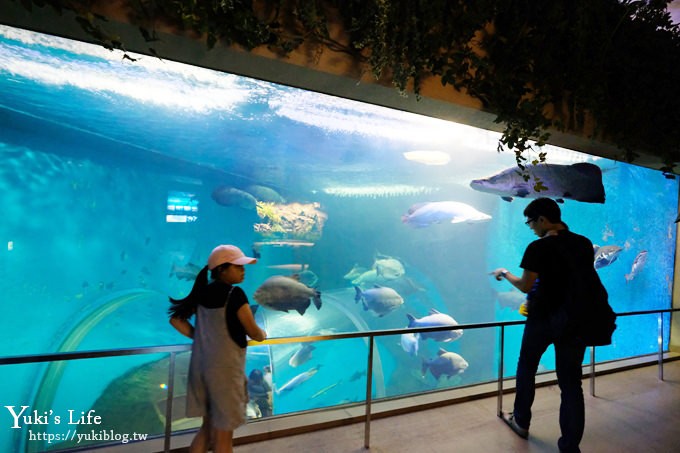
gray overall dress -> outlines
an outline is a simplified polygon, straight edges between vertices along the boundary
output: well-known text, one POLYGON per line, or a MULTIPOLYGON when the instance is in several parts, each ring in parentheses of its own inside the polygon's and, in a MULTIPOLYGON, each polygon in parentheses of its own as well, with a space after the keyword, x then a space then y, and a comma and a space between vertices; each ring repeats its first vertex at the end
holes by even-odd
POLYGON ((187 388, 187 417, 209 416, 212 427, 226 431, 232 431, 245 423, 246 406, 248 401, 245 372, 246 349, 238 346, 230 336, 225 321, 225 306, 217 308, 206 308, 200 305, 197 307, 194 336, 187 388))

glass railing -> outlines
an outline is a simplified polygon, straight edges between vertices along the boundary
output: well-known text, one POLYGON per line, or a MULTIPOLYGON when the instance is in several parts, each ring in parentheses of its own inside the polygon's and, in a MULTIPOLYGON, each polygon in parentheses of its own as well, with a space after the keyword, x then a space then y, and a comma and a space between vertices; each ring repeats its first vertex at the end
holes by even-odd
MULTIPOLYGON (((179 345, 19 356, 0 358, 0 382, 3 375, 36 374, 43 376, 31 396, 32 404, 5 405, 6 417, 11 424, 11 439, 5 439, 5 450, 28 452, 47 451, 67 451, 111 444, 115 445, 163 438, 164 451, 170 451, 173 433, 185 432, 199 426, 201 420, 184 418, 184 405, 190 344, 179 345), (96 404, 74 404, 73 395, 97 394, 96 404), (116 367, 127 371, 113 380, 109 370, 116 367)), ((334 350, 352 352, 334 355, 327 367, 335 369, 336 380, 327 378, 308 390, 309 396, 304 399, 305 410, 299 411, 292 402, 300 400, 291 389, 321 372, 321 364, 303 371, 303 367, 289 376, 277 377, 273 395, 276 414, 299 413, 348 405, 365 405, 364 447, 369 448, 372 402, 493 382, 497 385, 498 416, 502 408, 504 381, 511 377, 514 365, 507 367, 507 331, 523 325, 524 321, 518 320, 439 327, 394 329, 309 336, 271 338, 261 343, 250 342, 249 352, 262 357, 262 365, 271 365, 272 356, 291 357, 290 368, 295 368, 291 353, 313 343, 330 342, 334 350), (405 373, 395 368, 403 365, 389 360, 387 353, 381 360, 380 351, 388 347, 404 348, 403 339, 414 333, 424 335, 461 329, 471 342, 476 333, 496 331, 498 353, 475 365, 481 368, 495 368, 494 379, 464 382, 454 370, 436 368, 433 359, 413 359, 413 364, 423 366, 405 373), (429 385, 422 384, 427 374, 429 385), (409 379, 416 384, 400 382, 409 379), (441 382, 442 373, 448 378, 441 382), (341 377, 338 368, 345 372, 341 377), (277 352, 276 348, 288 348, 277 352)), ((628 317, 657 317, 657 330, 640 332, 642 342, 656 341, 659 380, 663 380, 663 361, 670 316, 680 308, 619 313, 617 323, 626 321, 628 317)), ((596 350, 605 352, 608 347, 590 348, 590 357, 583 362, 590 368, 590 393, 595 394, 596 350)), ((12 390, 5 387, 0 393, 3 401, 15 401, 22 396, 6 394, 12 390)), ((248 415, 253 418, 268 418, 269 412, 248 415)), ((92 396, 81 401, 94 401, 92 396)))

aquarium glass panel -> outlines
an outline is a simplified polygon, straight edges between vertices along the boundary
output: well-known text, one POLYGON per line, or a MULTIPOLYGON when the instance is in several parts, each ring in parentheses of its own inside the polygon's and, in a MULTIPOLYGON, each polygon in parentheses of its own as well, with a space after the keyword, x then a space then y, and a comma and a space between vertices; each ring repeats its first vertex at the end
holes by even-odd
MULTIPOLYGON (((517 274, 524 249, 536 238, 524 223, 523 208, 538 194, 558 199, 567 225, 596 244, 594 263, 617 312, 671 307, 679 182, 653 170, 552 146, 543 147, 549 163, 531 169, 528 182, 517 173, 514 152, 497 152, 499 134, 437 119, 141 55, 129 59, 98 46, 0 26, 0 188, 4 214, 0 229, 0 291, 5 317, 0 356, 189 343, 168 324, 168 297, 184 298, 216 244, 233 243, 259 260, 247 269, 242 286, 271 338, 335 334, 451 324, 450 336, 392 335, 376 339, 372 388, 376 398, 475 384, 497 379, 499 329, 456 330, 454 325, 524 319, 516 310, 525 297, 505 281, 497 282, 488 272, 502 266, 517 274), (442 350, 467 363, 465 370, 447 376, 435 363, 442 350)), ((293 344, 249 348, 246 373, 272 374, 272 415, 365 400, 367 344, 366 338, 318 342, 293 344), (287 383, 307 371, 308 379, 281 392, 287 383), (290 360, 300 351, 304 362, 292 367, 290 360)), ((106 384, 125 378, 129 388, 148 393, 148 409, 139 413, 140 421, 158 408, 160 384, 149 375, 133 376, 149 357, 68 364, 50 410, 88 410, 106 399, 106 384), (86 385, 74 370, 82 366, 102 377, 86 385)), ((599 361, 657 352, 657 317, 621 318, 611 346, 597 349, 599 361)), ((2 405, 34 405, 46 379, 47 366, 3 367, 2 405)), ((522 332, 522 327, 506 328, 504 375, 513 376, 522 332)), ((0 451, 13 451, 17 436, 11 429, 1 429, 0 451)), ((178 389, 186 385, 187 353, 177 368, 178 389)), ((197 425, 180 413, 174 413, 173 429, 197 425)), ((540 365, 548 371, 555 363, 549 350, 540 365)), ((663 348, 668 344, 668 317, 664 318, 663 348)))
POLYGON ((169 375, 168 356, 164 354, 150 354, 107 358, 83 359, 16 366, 12 365, 0 367, 4 383, 16 382, 17 377, 23 377, 29 388, 24 390, 20 387, 3 385, 2 402, 18 402, 3 407, 2 424, 9 429, 3 429, 1 438, 6 451, 40 452, 54 450, 71 451, 76 448, 109 444, 118 445, 141 441, 162 435, 164 431, 169 375), (26 378, 39 373, 41 380, 31 381, 26 378))
MULTIPOLYGON (((264 377, 271 381, 271 409, 267 404, 267 400, 260 396, 263 392, 258 391, 257 379, 253 379, 253 373, 262 368, 252 367, 254 371, 249 372, 249 392, 252 402, 254 394, 260 401, 260 410, 263 405, 271 415, 282 415, 312 409, 326 408, 365 401, 368 360, 368 339, 358 338, 275 345, 269 348, 269 365, 265 365, 264 377), (273 375, 267 376, 269 371, 273 371, 273 375)), ((374 349, 374 363, 378 364, 374 371, 372 382, 372 397, 383 397, 387 393, 380 352, 374 349)), ((257 359, 249 355, 248 369, 257 359)), ((251 405, 251 409, 257 414, 257 407, 251 405)))

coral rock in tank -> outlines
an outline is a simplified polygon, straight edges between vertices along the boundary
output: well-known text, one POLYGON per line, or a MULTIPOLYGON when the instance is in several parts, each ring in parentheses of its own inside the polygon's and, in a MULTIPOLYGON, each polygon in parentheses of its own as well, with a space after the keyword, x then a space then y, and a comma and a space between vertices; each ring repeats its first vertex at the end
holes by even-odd
POLYGON ((328 215, 319 209, 320 205, 316 203, 305 204, 296 202, 288 204, 262 202, 258 201, 256 205, 257 214, 264 222, 254 224, 254 230, 264 237, 286 237, 298 239, 317 240, 321 238, 323 228, 328 215))

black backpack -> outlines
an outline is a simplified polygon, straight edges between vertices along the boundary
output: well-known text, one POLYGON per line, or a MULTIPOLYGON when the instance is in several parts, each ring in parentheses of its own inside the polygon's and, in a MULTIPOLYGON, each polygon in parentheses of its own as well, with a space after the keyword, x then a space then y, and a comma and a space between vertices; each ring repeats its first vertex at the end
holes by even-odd
POLYGON ((579 268, 574 265, 572 255, 563 248, 565 244, 561 244, 563 257, 569 268, 570 277, 564 291, 564 301, 555 315, 556 319, 554 323, 560 325, 564 333, 575 339, 581 344, 588 346, 602 346, 611 344, 613 332, 616 328, 616 316, 608 301, 608 294, 593 266, 586 268, 579 268))

